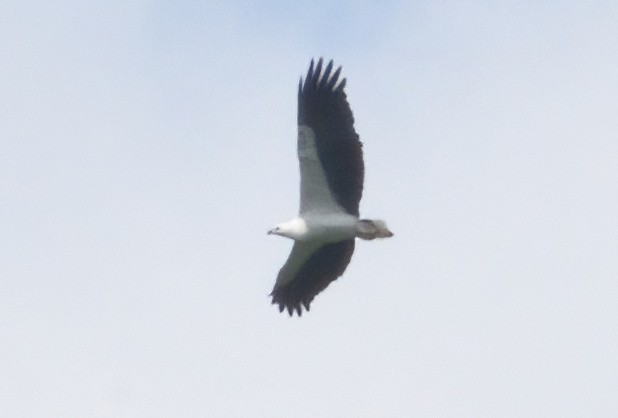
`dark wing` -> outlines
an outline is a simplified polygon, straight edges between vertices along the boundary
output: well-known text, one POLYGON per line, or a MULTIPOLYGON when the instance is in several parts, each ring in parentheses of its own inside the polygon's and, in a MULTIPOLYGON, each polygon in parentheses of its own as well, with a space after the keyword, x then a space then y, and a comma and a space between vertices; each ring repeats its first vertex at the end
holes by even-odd
POLYGON ((302 315, 302 307, 309 311, 311 303, 315 296, 323 290, 333 281, 342 275, 350 262, 356 242, 352 239, 325 245, 316 249, 312 244, 299 241, 295 242, 293 249, 286 263, 279 272, 276 283, 271 293, 273 304, 278 304, 281 313, 286 308, 291 317, 296 310, 298 316, 302 315))
POLYGON ((310 127, 314 134, 318 156, 324 170, 329 187, 337 201, 348 213, 359 216, 359 203, 362 197, 364 174, 364 165, 362 151, 362 144, 354 128, 354 118, 344 90, 346 79, 339 80, 341 66, 332 75, 333 61, 331 60, 322 73, 322 58, 315 67, 312 59, 304 84, 302 78, 299 83, 298 104, 298 124, 310 127))

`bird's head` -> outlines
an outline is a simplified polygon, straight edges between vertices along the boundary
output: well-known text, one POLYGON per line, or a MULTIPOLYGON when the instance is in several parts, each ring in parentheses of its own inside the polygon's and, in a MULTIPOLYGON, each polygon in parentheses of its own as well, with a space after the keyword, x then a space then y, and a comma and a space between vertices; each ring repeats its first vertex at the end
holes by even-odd
POLYGON ((296 218, 292 220, 278 225, 272 229, 267 232, 268 235, 277 235, 293 239, 297 239, 301 238, 307 232, 306 224, 301 218, 296 218))

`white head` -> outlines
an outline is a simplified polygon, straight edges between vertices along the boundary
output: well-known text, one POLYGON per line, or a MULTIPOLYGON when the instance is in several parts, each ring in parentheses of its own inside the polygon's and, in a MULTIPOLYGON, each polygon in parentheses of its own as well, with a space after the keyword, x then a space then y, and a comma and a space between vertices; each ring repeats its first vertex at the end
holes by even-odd
POLYGON ((305 221, 300 218, 296 218, 290 221, 282 223, 267 232, 270 236, 271 234, 294 239, 301 239, 305 235, 307 231, 307 227, 305 221))

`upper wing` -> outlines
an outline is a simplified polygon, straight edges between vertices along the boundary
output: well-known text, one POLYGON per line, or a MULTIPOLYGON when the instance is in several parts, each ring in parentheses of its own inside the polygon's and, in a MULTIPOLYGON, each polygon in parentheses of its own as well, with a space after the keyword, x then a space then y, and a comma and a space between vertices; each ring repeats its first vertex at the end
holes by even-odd
POLYGON ((301 169, 301 214, 306 209, 325 206, 324 194, 328 193, 346 212, 359 216, 359 203, 362 196, 364 173, 364 165, 362 153, 362 144, 354 128, 354 119, 344 90, 346 79, 339 80, 341 66, 332 75, 333 61, 331 60, 322 73, 322 58, 315 67, 312 59, 305 81, 300 79, 298 97, 298 115, 299 135, 298 146, 301 169), (317 159, 323 181, 315 174, 316 170, 310 154, 313 148, 317 159), (315 194, 315 189, 324 186, 319 182, 326 183, 329 191, 315 194))
POLYGON ((321 213, 337 213, 346 211, 335 199, 328 184, 324 170, 318 157, 315 140, 315 136, 311 128, 302 125, 298 127, 298 154, 300 169, 300 178, 301 182, 300 191, 300 215, 308 212, 321 213))
POLYGON ((342 275, 350 262, 355 246, 355 239, 320 246, 310 242, 296 241, 288 259, 279 272, 275 285, 271 293, 273 304, 278 304, 281 312, 286 308, 291 316, 295 310, 300 317, 302 313, 301 303, 308 312, 312 300, 333 281, 342 275))

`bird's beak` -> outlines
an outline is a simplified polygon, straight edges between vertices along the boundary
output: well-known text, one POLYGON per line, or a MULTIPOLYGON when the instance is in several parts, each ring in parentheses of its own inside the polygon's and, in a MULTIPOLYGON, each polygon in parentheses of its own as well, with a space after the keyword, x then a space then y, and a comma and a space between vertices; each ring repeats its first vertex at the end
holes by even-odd
POLYGON ((269 230, 268 232, 267 230, 267 235, 270 235, 274 233, 274 230, 269 230))

